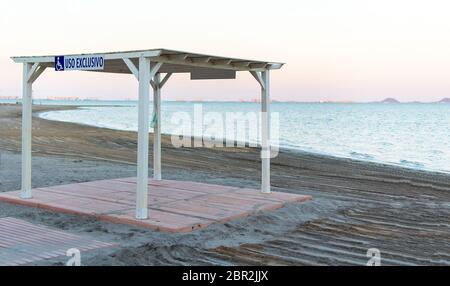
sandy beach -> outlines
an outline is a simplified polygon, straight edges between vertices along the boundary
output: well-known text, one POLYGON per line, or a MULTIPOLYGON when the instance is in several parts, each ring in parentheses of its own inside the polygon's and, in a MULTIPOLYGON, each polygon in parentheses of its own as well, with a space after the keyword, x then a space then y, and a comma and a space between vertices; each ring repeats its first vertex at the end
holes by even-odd
MULTIPOLYGON (((365 265, 368 259, 365 254, 369 248, 379 248, 383 265, 450 265, 450 175, 401 168, 393 166, 329 157, 281 149, 279 156, 272 161, 272 185, 274 191, 312 195, 314 200, 301 204, 292 204, 278 210, 235 220, 222 224, 214 224, 204 229, 186 234, 169 234, 141 228, 104 222, 89 218, 0 203, 0 217, 9 216, 102 240, 119 243, 120 247, 89 252, 81 258, 84 265, 365 265)), ((75 107, 34 106, 33 131, 33 187, 40 187, 123 177, 136 176, 136 133, 45 120, 36 116, 38 112, 75 107)), ((163 177, 168 179, 187 180, 233 186, 259 188, 260 180, 259 150, 251 148, 178 148, 171 147, 170 137, 164 135, 162 149, 163 177)), ((20 190, 20 160, 21 106, 0 104, 0 192, 20 190)), ((39 262, 38 265, 62 265, 66 257, 39 262)))

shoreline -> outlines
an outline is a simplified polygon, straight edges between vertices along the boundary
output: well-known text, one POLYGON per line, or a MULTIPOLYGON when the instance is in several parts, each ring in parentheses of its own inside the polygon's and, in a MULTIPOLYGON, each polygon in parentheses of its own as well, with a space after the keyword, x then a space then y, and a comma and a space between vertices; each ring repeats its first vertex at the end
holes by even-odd
MULTIPOLYGON (((322 101, 288 101, 272 100, 271 103, 290 104, 395 104, 393 105, 404 104, 448 104, 448 98, 442 98, 441 100, 435 101, 400 101, 392 103, 380 101, 322 101)), ((57 99, 39 98, 33 99, 37 101, 53 102, 64 101, 76 103, 77 102, 136 102, 137 104, 137 99, 133 100, 129 99, 114 99, 110 100, 100 99, 76 99, 78 100, 70 99, 57 99)), ((249 101, 233 100, 229 101, 211 100, 162 100, 162 102, 181 102, 179 103, 187 102, 200 103, 204 102, 219 103, 261 103, 258 101, 249 101)), ((0 104, 12 104, 12 102, 20 102, 21 98, 0 98, 0 104)))
MULTIPOLYGON (((401 163, 389 162, 381 160, 371 159, 354 158, 349 155, 340 155, 317 151, 312 151, 304 150, 300 148, 284 146, 279 147, 280 152, 290 152, 300 156, 312 156, 321 157, 324 159, 332 159, 353 160, 351 161, 366 163, 379 165, 379 167, 395 167, 413 171, 430 173, 438 175, 441 174, 450 175, 450 170, 440 170, 424 167, 415 167, 402 165, 401 163)), ((113 131, 134 132, 136 133, 137 131, 118 129, 75 122, 59 120, 49 119, 42 117, 41 114, 53 111, 55 110, 43 110, 38 112, 33 112, 34 117, 43 120, 80 125, 81 126, 105 129, 113 131)), ((61 106, 55 105, 55 107, 61 107, 57 110, 75 110, 84 107, 79 105, 61 106)), ((113 105, 90 105, 87 107, 116 107, 113 105)), ((162 133, 162 136, 169 138, 172 134, 162 133)), ((256 148, 254 147, 248 147, 249 142, 245 142, 246 148, 256 148)), ((195 136, 190 138, 196 138, 195 136)), ((243 144, 244 142, 238 142, 243 144)), ((201 148, 207 148, 206 146, 201 148)))
MULTIPOLYGON (((172 235, 140 228, 102 222, 89 218, 0 203, 0 217, 14 217, 102 240, 118 243, 121 247, 95 251, 84 256, 83 265, 365 265, 367 248, 380 248, 383 265, 450 265, 450 226, 450 176, 366 162, 281 150, 279 156, 272 160, 272 190, 313 196, 313 200, 303 204, 292 204, 278 210, 231 221, 224 224, 214 224, 202 230, 188 234, 172 235)), ((61 107, 35 106, 33 128, 33 187, 40 187, 115 178, 136 176, 136 133, 105 129, 40 119, 35 114, 47 108, 56 109, 61 107)), ((185 180, 258 189, 260 184, 260 160, 257 148, 173 148, 167 135, 162 137, 162 174, 165 179, 185 180)), ((21 113, 20 106, 0 106, 0 192, 20 189, 20 131, 21 113)), ((65 257, 36 263, 38 265, 62 265, 65 257)), ((152 159, 150 151, 150 173, 152 159)))

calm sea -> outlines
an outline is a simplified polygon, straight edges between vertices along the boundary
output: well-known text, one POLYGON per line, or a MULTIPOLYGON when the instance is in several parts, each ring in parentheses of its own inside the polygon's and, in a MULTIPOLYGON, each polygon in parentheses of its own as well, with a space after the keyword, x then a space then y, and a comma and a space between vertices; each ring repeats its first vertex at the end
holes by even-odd
MULTIPOLYGON (((418 103, 398 104, 373 104, 289 103, 271 103, 272 111, 279 113, 279 145, 283 147, 328 155, 392 164, 410 168, 450 173, 450 104, 422 104, 418 103)), ((34 104, 61 104, 84 105, 80 110, 54 111, 41 114, 45 119, 71 122, 122 130, 137 130, 137 104, 133 101, 56 101, 36 100, 34 104)), ((203 113, 213 112, 224 114, 228 112, 258 112, 260 108, 259 103, 215 102, 162 102, 162 132, 168 134, 179 133, 177 124, 172 121, 175 112, 193 113, 195 104, 202 104, 203 113)))

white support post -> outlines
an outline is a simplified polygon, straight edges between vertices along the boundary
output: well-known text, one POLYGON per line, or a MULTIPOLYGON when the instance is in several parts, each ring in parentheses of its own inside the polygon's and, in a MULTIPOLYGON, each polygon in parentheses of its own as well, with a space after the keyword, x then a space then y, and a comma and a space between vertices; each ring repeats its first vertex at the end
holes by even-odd
POLYGON ((148 219, 148 214, 147 196, 148 194, 148 160, 149 138, 149 106, 150 74, 150 59, 142 56, 139 59, 139 92, 138 115, 138 141, 137 164, 137 181, 136 204, 136 219, 148 219))
POLYGON ((23 82, 22 109, 22 175, 21 194, 21 198, 26 199, 32 198, 31 185, 31 166, 32 150, 31 146, 32 140, 32 82, 28 80, 30 76, 29 74, 33 66, 31 63, 23 63, 23 82))
POLYGON ((270 80, 269 70, 267 70, 262 72, 261 76, 263 83, 261 89, 261 115, 261 152, 262 170, 262 174, 261 193, 271 193, 270 178, 270 159, 271 155, 270 136, 270 80))
POLYGON ((156 118, 156 123, 154 127, 154 132, 153 159, 153 163, 154 175, 153 173, 154 180, 161 180, 161 82, 160 73, 155 73, 154 80, 155 86, 153 90, 154 94, 153 100, 153 104, 154 111, 156 118))

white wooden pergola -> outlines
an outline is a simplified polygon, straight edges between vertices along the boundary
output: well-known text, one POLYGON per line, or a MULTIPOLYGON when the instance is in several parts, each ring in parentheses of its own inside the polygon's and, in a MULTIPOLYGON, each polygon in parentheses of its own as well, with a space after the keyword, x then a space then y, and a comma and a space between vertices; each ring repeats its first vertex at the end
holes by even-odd
MULTIPOLYGON (((161 89, 173 73, 190 73, 192 79, 234 79, 237 72, 245 71, 251 73, 261 86, 261 149, 262 173, 261 192, 270 194, 270 96, 269 71, 273 69, 281 69, 283 63, 239 59, 162 49, 145 50, 107 53, 68 55, 57 55, 67 57, 101 57, 105 60, 103 69, 89 71, 125 74, 133 74, 139 83, 138 118, 137 186, 136 195, 136 219, 144 219, 148 218, 147 204, 148 182, 149 117, 149 101, 150 85, 153 90, 153 99, 156 124, 154 128, 153 165, 153 176, 155 180, 161 180, 161 89)), ((32 134, 32 85, 36 80, 46 69, 55 67, 55 56, 32 56, 28 57, 12 57, 14 62, 23 64, 22 134, 22 178, 21 197, 25 199, 32 198, 31 184, 32 134)))

